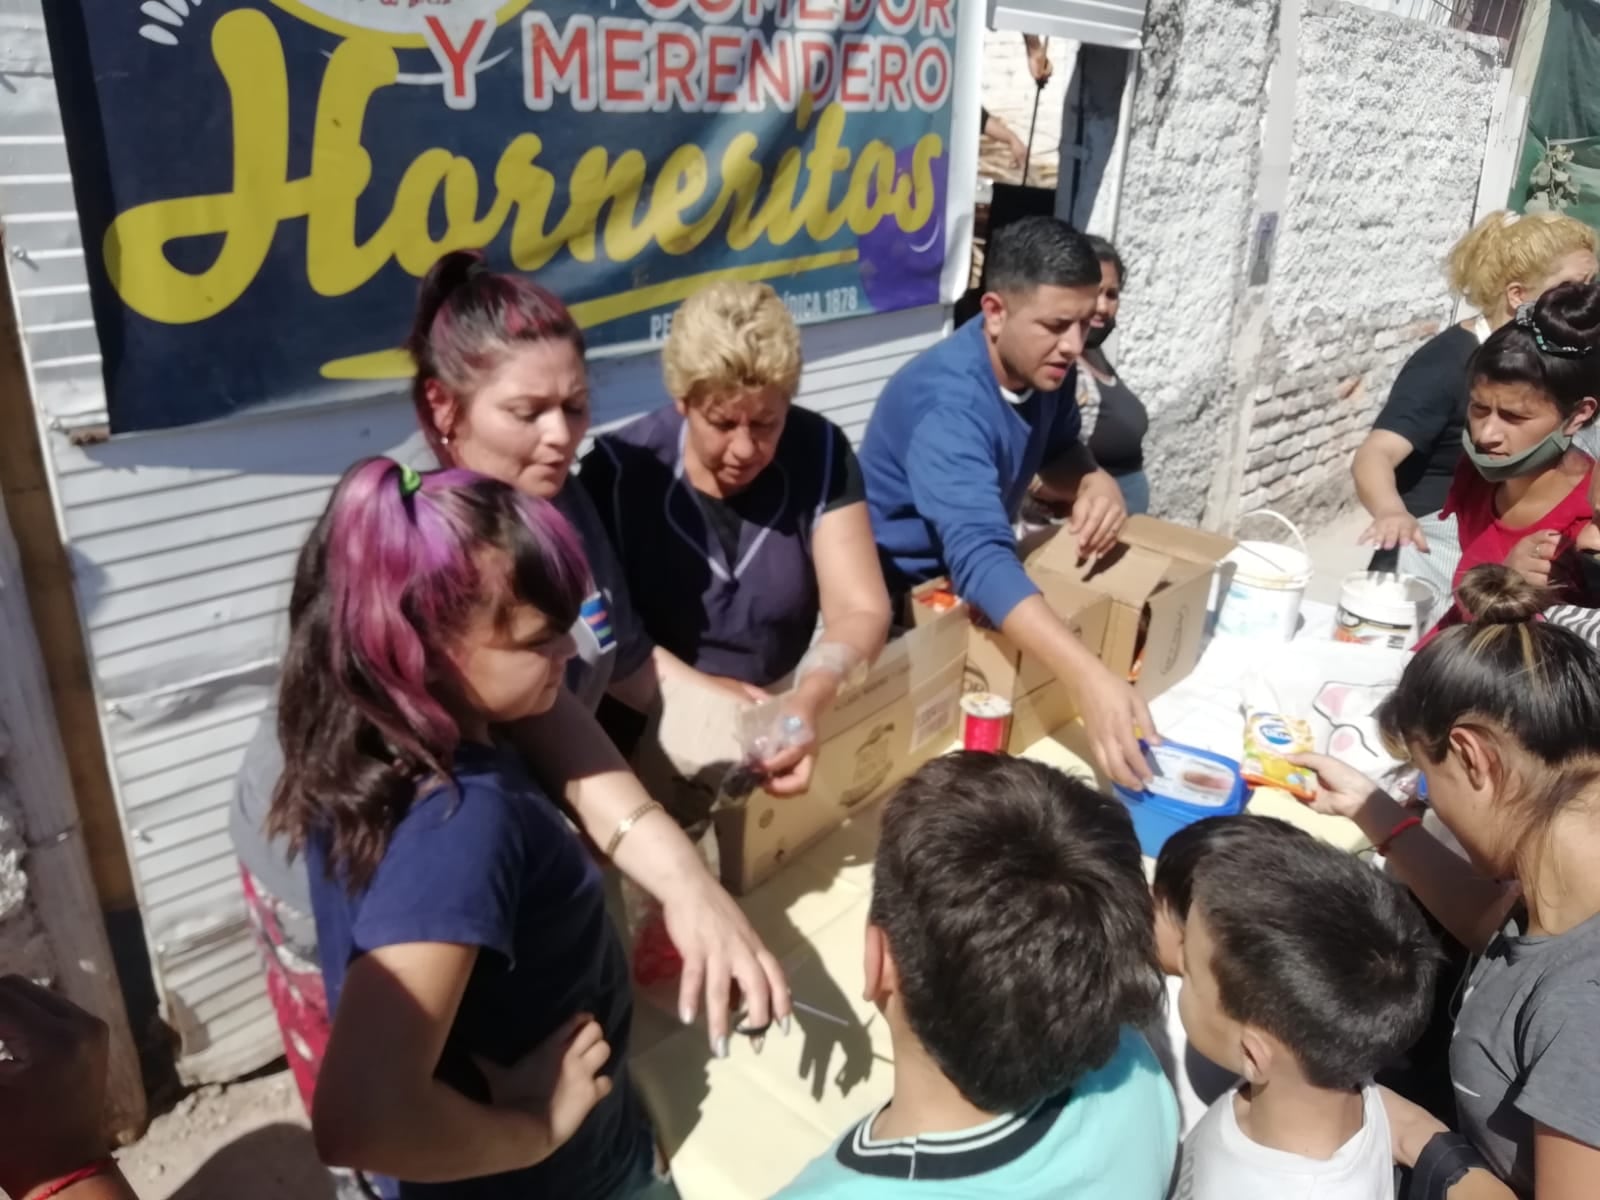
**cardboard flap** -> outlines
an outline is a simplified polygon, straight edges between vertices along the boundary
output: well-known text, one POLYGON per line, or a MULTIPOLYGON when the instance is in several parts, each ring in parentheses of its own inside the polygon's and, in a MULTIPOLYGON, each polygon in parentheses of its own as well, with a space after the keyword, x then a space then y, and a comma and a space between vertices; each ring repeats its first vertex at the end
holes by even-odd
POLYGON ((1212 565, 1226 557, 1237 545, 1233 539, 1220 535, 1169 523, 1148 516, 1136 515, 1128 519, 1119 539, 1123 543, 1149 550, 1189 563, 1212 565))
POLYGON ((1073 572, 1083 583, 1119 603, 1135 609, 1141 608, 1149 597, 1159 588, 1174 562, 1169 556, 1136 546, 1119 545, 1113 552, 1073 572))

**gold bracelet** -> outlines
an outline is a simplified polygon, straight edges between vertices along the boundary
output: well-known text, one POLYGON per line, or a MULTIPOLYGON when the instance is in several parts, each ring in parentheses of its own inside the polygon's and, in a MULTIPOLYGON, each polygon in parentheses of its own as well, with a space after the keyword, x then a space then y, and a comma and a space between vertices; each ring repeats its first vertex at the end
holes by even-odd
POLYGON ((618 847, 624 838, 637 823, 653 811, 662 810, 663 806, 658 802, 651 800, 640 806, 620 822, 605 848, 604 854, 607 859, 612 859, 618 847))

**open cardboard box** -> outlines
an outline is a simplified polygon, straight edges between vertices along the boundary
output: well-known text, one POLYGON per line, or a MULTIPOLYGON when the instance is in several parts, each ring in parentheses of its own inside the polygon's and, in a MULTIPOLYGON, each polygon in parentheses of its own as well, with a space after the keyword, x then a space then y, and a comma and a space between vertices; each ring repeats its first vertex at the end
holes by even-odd
POLYGON ((730 693, 696 684, 663 685, 663 705, 636 757, 635 767, 648 790, 686 826, 709 817, 715 824, 724 885, 740 896, 772 876, 785 862, 895 786, 925 762, 945 750, 959 734, 959 700, 969 641, 966 606, 956 606, 889 642, 862 684, 844 691, 822 719, 815 767, 810 787, 804 795, 779 798, 765 793, 739 768, 742 752, 735 732, 742 701, 730 693))
POLYGON ((1063 530, 1048 530, 1023 546, 1024 561, 1035 580, 1047 572, 1070 577, 1110 601, 1111 608, 1100 650, 1101 660, 1117 673, 1136 677, 1140 693, 1151 699, 1186 678, 1199 660, 1203 647, 1215 573, 1219 564, 1237 545, 1232 539, 1141 515, 1127 520, 1115 550, 1092 562, 1080 562, 1071 536, 1063 530))

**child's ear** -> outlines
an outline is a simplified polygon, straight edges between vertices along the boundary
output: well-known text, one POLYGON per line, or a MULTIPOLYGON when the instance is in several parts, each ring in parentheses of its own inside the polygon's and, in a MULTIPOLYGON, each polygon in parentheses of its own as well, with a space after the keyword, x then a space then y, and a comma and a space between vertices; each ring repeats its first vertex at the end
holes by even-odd
POLYGON ((1265 1083, 1270 1077, 1277 1048, 1276 1042, 1261 1030, 1249 1025, 1241 1025, 1239 1029, 1241 1072, 1246 1081, 1252 1084, 1265 1083))
POLYGON ((879 1007, 886 1003, 890 995, 898 990, 898 972, 889 948, 887 937, 879 927, 870 923, 866 926, 864 942, 864 986, 863 999, 879 1007))
POLYGON ((1155 940, 1158 963, 1165 974, 1180 977, 1184 974, 1183 963, 1183 926, 1169 904, 1159 899, 1155 903, 1155 940))

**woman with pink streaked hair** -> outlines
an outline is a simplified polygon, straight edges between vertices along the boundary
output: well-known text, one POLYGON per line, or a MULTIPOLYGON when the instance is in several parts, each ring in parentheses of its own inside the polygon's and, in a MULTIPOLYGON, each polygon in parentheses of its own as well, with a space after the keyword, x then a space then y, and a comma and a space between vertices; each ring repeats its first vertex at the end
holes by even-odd
MULTIPOLYGON (((407 456, 413 468, 452 467, 473 470, 547 503, 574 528, 589 568, 585 593, 570 632, 574 645, 562 689, 544 714, 506 731, 550 794, 558 797, 599 846, 652 802, 592 715, 604 695, 643 711, 656 703, 662 678, 709 679, 651 644, 628 600, 624 578, 591 502, 567 473, 591 420, 582 332, 560 299, 525 278, 488 271, 476 253, 446 255, 424 280, 408 345, 418 365, 412 391, 426 448, 407 456)), ((309 1109, 329 1031, 331 1005, 323 983, 309 881, 303 862, 289 859, 282 837, 269 837, 263 823, 283 765, 276 718, 270 711, 246 754, 229 827, 241 867, 246 906, 263 957, 268 988, 290 1066, 309 1109)), ((681 962, 679 1010, 687 1023, 703 1008, 713 1046, 724 1045, 732 1026, 729 997, 735 980, 750 1011, 788 1012, 787 984, 737 908, 675 823, 651 817, 632 832, 615 865, 661 905, 666 931, 681 962)), ((340 1200, 366 1195, 358 1179, 338 1178, 340 1200)), ((774 763, 779 778, 803 764, 774 763)))
MULTIPOLYGON (((361 1172, 387 1197, 566 1197, 589 1200, 674 1196, 626 1065, 633 1004, 626 957, 607 913, 599 867, 567 820, 560 791, 540 784, 510 731, 557 708, 591 576, 577 534, 552 504, 498 481, 457 468, 427 474, 380 457, 348 471, 300 555, 290 606, 290 643, 281 683, 278 732, 285 758, 266 828, 305 859, 333 1028, 316 1084, 313 1129, 319 1152, 329 1164, 361 1172)), ((668 857, 677 873, 706 875, 692 847, 670 817, 649 801, 617 822, 576 813, 585 833, 623 868, 654 879, 668 857)), ((728 900, 724 919, 750 949, 733 975, 758 1025, 785 1014, 767 999, 786 992, 781 971, 728 900)), ((726 1054, 728 978, 722 979, 719 1039, 715 1048, 726 1054)))

